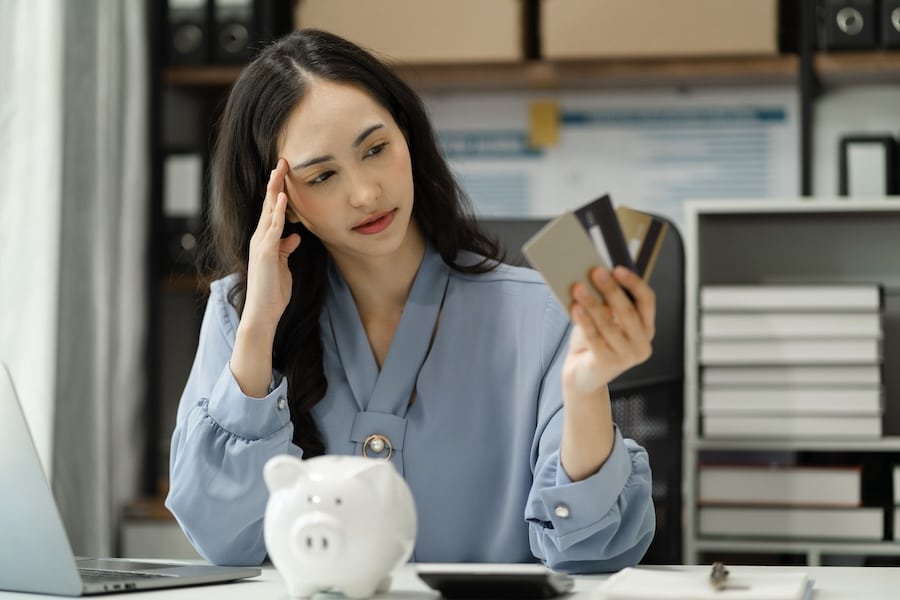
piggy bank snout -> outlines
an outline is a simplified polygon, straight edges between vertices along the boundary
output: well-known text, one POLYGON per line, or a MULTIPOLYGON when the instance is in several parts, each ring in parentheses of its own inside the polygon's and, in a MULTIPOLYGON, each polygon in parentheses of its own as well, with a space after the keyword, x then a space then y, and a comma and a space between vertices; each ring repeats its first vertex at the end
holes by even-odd
POLYGON ((308 561, 317 562, 328 562, 341 555, 344 539, 344 528, 339 520, 331 515, 323 513, 313 513, 301 517, 295 522, 292 531, 292 538, 297 555, 308 561))

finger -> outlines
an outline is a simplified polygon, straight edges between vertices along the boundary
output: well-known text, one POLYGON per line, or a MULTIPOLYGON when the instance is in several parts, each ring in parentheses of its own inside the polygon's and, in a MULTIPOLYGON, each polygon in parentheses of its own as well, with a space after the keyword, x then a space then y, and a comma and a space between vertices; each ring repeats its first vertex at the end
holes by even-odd
POLYGON ((274 211, 274 206, 277 200, 278 194, 285 191, 285 178, 287 170, 287 161, 280 158, 277 162, 267 186, 267 198, 270 202, 270 206, 274 211))
POLYGON ((598 324, 612 320, 613 314, 609 306, 594 293, 589 290, 583 283, 576 283, 573 287, 572 294, 576 304, 582 308, 593 329, 596 330, 598 324))
POLYGON ((590 274, 590 281, 600 293, 604 299, 617 314, 622 312, 632 304, 632 300, 628 296, 609 270, 601 267, 595 267, 590 274))
POLYGON ((277 169, 273 169, 270 173, 269 179, 266 186, 266 193, 261 206, 261 211, 255 232, 261 234, 268 229, 271 223, 271 215, 274 209, 274 205, 277 198, 277 193, 275 181, 277 177, 277 169))
POLYGON ((617 267, 613 272, 613 276, 623 287, 629 291, 634 299, 634 305, 638 312, 644 330, 651 340, 655 334, 656 297, 655 293, 645 280, 634 272, 623 267, 617 267))
POLYGON ((285 259, 289 257, 299 246, 301 242, 301 237, 298 233, 293 233, 279 241, 279 252, 281 257, 285 259))
POLYGON ((597 338, 603 340, 603 346, 598 343, 589 344, 595 352, 612 351, 616 356, 630 360, 634 357, 641 357, 644 353, 644 348, 650 344, 647 334, 633 305, 617 282, 613 279, 608 271, 598 268, 591 272, 591 277, 596 287, 604 297, 606 304, 601 303, 594 294, 588 292, 585 286, 577 283, 572 292, 577 304, 583 310, 588 322, 582 322, 588 337, 595 333, 597 338))
POLYGON ((276 236, 280 240, 284 229, 285 219, 285 214, 287 202, 287 195, 283 192, 279 192, 276 196, 276 200, 271 214, 269 220, 269 226, 267 230, 268 235, 276 236))
POLYGON ((603 346, 596 348, 606 351, 611 351, 619 355, 629 354, 630 341, 620 322, 615 316, 608 305, 599 304, 594 310, 585 310, 582 305, 583 315, 586 320, 582 322, 587 331, 599 340, 603 342, 603 346))
POLYGON ((629 338, 639 341, 647 341, 649 333, 642 315, 638 312, 637 299, 633 300, 626 292, 626 288, 622 287, 615 273, 625 276, 631 274, 637 282, 629 279, 629 283, 646 286, 637 275, 623 267, 618 267, 612 273, 600 268, 594 269, 591 274, 592 282, 603 295, 615 316, 615 320, 623 329, 629 338))
MULTIPOLYGON (((571 316, 574 323, 578 326, 577 330, 584 342, 589 345, 596 344, 600 337, 599 332, 594 323, 582 305, 575 303, 571 309, 571 316)), ((576 334, 574 331, 573 338, 576 334)))

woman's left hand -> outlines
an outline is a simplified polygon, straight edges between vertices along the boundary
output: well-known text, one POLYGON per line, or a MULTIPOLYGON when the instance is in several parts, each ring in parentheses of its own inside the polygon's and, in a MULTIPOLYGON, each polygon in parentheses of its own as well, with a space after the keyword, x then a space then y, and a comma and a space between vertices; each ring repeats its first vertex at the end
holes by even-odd
POLYGON ((570 339, 568 352, 563 368, 563 386, 578 395, 592 394, 627 370, 647 360, 652 352, 651 344, 655 331, 656 297, 647 283, 631 270, 618 266, 612 272, 600 267, 593 269, 590 275, 591 281, 604 299, 605 304, 581 283, 573 285, 574 302, 570 308, 570 314, 575 325, 570 339), (634 300, 628 297, 627 290, 634 300))

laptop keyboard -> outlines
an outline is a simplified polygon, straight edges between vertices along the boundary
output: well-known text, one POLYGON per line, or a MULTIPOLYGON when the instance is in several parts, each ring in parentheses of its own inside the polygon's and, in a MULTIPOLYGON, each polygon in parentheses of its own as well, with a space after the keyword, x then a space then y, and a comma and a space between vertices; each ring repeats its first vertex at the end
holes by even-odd
POLYGON ((121 581, 132 581, 138 579, 142 580, 163 578, 168 577, 173 577, 173 575, 157 573, 141 572, 104 570, 100 569, 89 569, 81 568, 79 571, 82 581, 86 583, 97 583, 121 581))

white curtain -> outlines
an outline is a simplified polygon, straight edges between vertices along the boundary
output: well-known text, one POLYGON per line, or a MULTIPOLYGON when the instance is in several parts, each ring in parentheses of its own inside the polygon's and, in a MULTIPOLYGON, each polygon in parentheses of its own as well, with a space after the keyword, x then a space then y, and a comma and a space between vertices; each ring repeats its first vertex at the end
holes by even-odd
MULTIPOLYGON (((46 118, 52 131, 39 140, 29 139, 35 133, 27 124, 14 127, 16 134, 3 150, 16 155, 19 147, 39 146, 1 179, 16 178, 19 185, 3 194, 4 205, 12 204, 10 224, 16 242, 3 242, 5 267, 7 251, 15 253, 22 280, 30 280, 30 253, 34 247, 47 245, 55 255, 41 267, 50 306, 41 315, 51 326, 51 351, 14 374, 24 389, 33 381, 43 381, 45 388, 32 392, 37 399, 52 398, 50 452, 53 488, 76 554, 115 555, 117 526, 122 504, 137 495, 144 447, 143 423, 145 399, 146 230, 148 221, 147 28, 144 3, 137 0, 20 1, 0 0, 23 21, 39 15, 45 20, 33 27, 28 45, 11 49, 29 73, 14 81, 13 96, 25 104, 44 71, 33 61, 43 56, 56 80, 55 88, 47 90, 46 107, 33 117, 38 123, 46 118), (45 56, 35 49, 49 42, 51 51, 45 56)), ((31 310, 21 288, 7 291, 4 275, 3 319, 15 319, 15 312, 31 310)))
POLYGON ((50 471, 54 398, 56 385, 56 342, 59 277, 62 140, 62 21, 59 3, 52 0, 0 0, 0 106, 0 359, 9 365, 46 472, 50 471))

